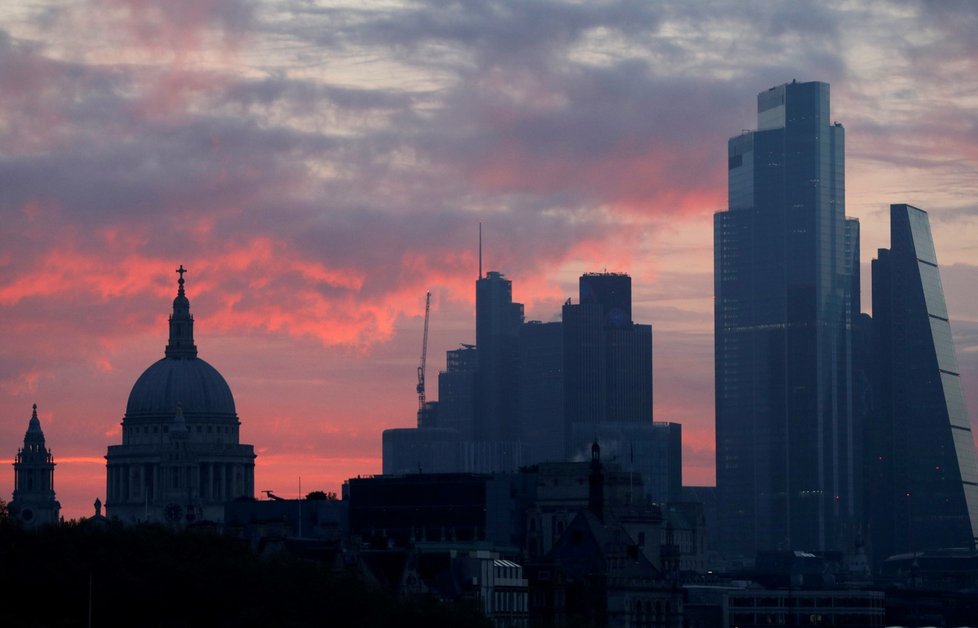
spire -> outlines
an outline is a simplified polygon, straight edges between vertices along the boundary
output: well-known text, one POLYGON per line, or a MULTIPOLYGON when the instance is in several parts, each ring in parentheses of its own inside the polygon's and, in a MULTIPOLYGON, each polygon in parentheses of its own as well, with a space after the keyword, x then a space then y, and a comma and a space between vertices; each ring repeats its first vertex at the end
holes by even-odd
POLYGON ((37 413, 37 404, 33 403, 32 416, 29 422, 28 432, 41 432, 41 428, 39 420, 37 413))
POLYGON ((194 343, 193 334, 193 319, 189 309, 190 305, 184 289, 185 280, 183 276, 187 271, 182 264, 176 271, 179 275, 177 296, 173 302, 173 312, 169 320, 169 341, 165 351, 165 357, 175 359, 197 358, 197 349, 194 343))
POLYGON ((33 406, 32 416, 29 422, 29 426, 25 435, 25 449, 31 444, 38 444, 43 448, 45 442, 45 438, 43 433, 37 413, 37 405, 36 402, 33 406))

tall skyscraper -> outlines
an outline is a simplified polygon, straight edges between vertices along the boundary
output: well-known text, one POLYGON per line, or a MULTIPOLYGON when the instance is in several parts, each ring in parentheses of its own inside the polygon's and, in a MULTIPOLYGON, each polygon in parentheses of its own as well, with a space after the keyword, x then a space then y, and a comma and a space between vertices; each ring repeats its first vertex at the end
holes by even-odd
POLYGON ((844 128, 829 117, 829 85, 819 82, 789 83, 758 94, 758 129, 728 140, 728 209, 715 214, 715 354, 717 482, 722 550, 747 556, 764 549, 827 549, 844 547, 856 531, 859 497, 854 473, 856 425, 852 411, 850 326, 860 304, 854 290, 858 261, 858 223, 844 216, 844 128))
POLYGON ((519 331, 523 321, 523 304, 512 302, 512 282, 498 272, 491 271, 476 281, 476 338, 478 369, 477 378, 477 411, 475 419, 474 434, 477 441, 514 441, 518 438, 519 428, 517 421, 517 384, 518 376, 516 364, 519 331))
POLYGON ((564 358, 564 404, 567 426, 568 441, 567 456, 572 457, 586 452, 595 438, 597 426, 610 423, 652 424, 652 326, 633 323, 631 316, 631 277, 621 273, 588 273, 580 277, 579 288, 580 304, 565 304, 563 308, 564 358))
POLYGON ((954 547, 974 549, 978 530, 978 462, 962 391, 941 280, 927 214, 914 206, 891 204, 891 249, 880 249, 872 265, 874 336, 877 369, 876 408, 869 433, 870 469, 869 543, 877 560, 896 553, 954 547))

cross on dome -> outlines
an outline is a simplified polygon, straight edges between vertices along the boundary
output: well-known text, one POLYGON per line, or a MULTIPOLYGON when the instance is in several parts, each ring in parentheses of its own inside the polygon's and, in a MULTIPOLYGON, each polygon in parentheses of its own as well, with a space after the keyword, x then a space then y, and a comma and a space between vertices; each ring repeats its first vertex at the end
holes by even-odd
POLYGON ((182 263, 176 271, 180 276, 178 280, 179 287, 178 290, 178 294, 182 296, 184 293, 184 285, 185 281, 183 275, 189 270, 184 268, 182 263))

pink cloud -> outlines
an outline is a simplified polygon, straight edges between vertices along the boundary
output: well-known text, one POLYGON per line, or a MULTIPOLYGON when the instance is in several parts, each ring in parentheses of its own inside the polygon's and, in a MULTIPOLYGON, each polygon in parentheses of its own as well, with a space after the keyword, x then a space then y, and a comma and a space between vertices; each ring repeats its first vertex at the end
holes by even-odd
MULTIPOLYGON (((832 102, 851 135, 850 165, 887 155, 914 167, 913 190, 920 204, 949 192, 970 199, 978 156, 966 87, 952 89, 976 60, 967 14, 938 22, 909 10, 908 16, 948 35, 926 50, 879 42, 892 24, 879 12, 870 28, 828 8, 791 10, 787 16, 720 8, 706 24, 683 6, 528 4, 504 13, 478 9, 450 14, 423 2, 396 11, 326 8, 276 16, 230 0, 180 0, 164 3, 113 0, 96 12, 86 3, 50 11, 35 21, 52 27, 6 24, 0 36, 0 204, 7 236, 0 254, 0 310, 8 337, 0 364, 0 414, 23 418, 0 426, 0 456, 16 449, 35 399, 50 413, 49 443, 59 461, 57 487, 63 503, 84 515, 105 484, 99 455, 117 439, 128 390, 143 368, 161 356, 177 264, 185 264, 201 354, 224 373, 236 395, 246 441, 260 446, 259 477, 265 488, 290 487, 301 473, 304 487, 337 490, 344 477, 379 471, 380 430, 411 424, 424 292, 435 293, 431 359, 440 366, 446 349, 474 340, 475 229, 480 220, 487 226, 486 268, 505 272, 531 317, 550 319, 574 293, 577 270, 628 271, 647 292, 642 321, 657 325, 655 418, 683 422, 688 482, 712 482, 711 282, 678 285, 692 252, 676 254, 671 224, 703 225, 692 246, 708 259, 713 237, 705 217, 725 204, 725 140, 752 120, 754 93, 788 77, 768 62, 784 47, 798 63, 799 79, 843 77, 850 66, 843 30, 889 58, 911 59, 832 86, 866 96, 832 102), (895 82, 918 87, 887 99, 862 93, 867 85, 895 82), (716 48, 712 36, 733 24, 745 33, 731 50, 716 48), (797 24, 822 25, 826 37, 797 39, 797 24), (695 21, 693 40, 671 37, 662 24, 682 27, 695 21)), ((881 195, 901 176, 884 173, 871 185, 849 178, 850 198, 881 195)))

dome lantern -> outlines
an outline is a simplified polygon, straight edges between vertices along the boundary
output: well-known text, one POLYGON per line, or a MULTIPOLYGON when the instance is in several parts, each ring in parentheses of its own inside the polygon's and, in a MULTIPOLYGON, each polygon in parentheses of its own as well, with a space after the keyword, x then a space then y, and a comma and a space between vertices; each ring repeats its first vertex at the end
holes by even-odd
POLYGON ((173 302, 173 312, 169 319, 169 341, 164 353, 167 358, 182 359, 197 357, 197 349, 194 343, 193 330, 193 318, 190 312, 190 305, 184 289, 185 280, 183 276, 187 271, 182 264, 176 271, 179 275, 177 296, 173 302))

